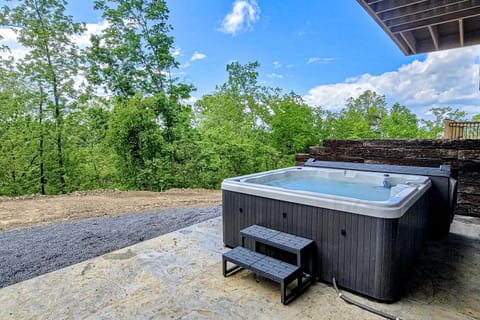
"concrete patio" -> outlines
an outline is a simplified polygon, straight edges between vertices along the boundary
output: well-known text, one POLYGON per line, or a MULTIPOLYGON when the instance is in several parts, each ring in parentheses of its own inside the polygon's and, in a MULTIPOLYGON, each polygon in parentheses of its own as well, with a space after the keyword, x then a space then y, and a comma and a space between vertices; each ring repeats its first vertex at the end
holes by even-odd
MULTIPOLYGON (((225 279, 221 271, 221 254, 226 250, 223 246, 221 217, 199 224, 29 280, 4 288, 0 290, 0 319, 232 319, 381 319, 376 316, 346 303, 337 296, 332 286, 324 283, 317 283, 311 287, 300 297, 287 306, 281 304, 278 284, 256 277, 247 270, 225 279)), ((479 219, 458 216, 452 227, 452 232, 447 239, 430 243, 414 269, 401 300, 392 304, 380 303, 346 292, 349 297, 405 319, 480 319, 480 226, 479 219)))

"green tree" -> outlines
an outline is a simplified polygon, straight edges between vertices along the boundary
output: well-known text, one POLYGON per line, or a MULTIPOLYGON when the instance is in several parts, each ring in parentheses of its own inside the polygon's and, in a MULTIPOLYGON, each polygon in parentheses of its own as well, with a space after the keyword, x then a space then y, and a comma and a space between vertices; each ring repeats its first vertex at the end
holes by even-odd
MULTIPOLYGON (((24 0, 11 7, 5 6, 1 18, 3 25, 12 28, 17 34, 18 42, 30 50, 21 63, 23 74, 28 75, 26 80, 36 86, 36 99, 38 104, 39 124, 42 131, 45 116, 44 112, 48 111, 52 116, 54 124, 57 166, 54 170, 58 174, 59 188, 63 194, 66 190, 63 144, 63 135, 65 112, 71 107, 71 103, 76 97, 76 91, 74 87, 74 77, 78 73, 80 65, 79 49, 71 40, 72 36, 80 34, 85 30, 82 24, 73 22, 72 17, 65 14, 66 0, 24 0)), ((44 135, 40 134, 39 153, 43 152, 44 135)), ((42 192, 44 192, 44 180, 42 180, 42 192)))
POLYGON ((94 189, 99 188, 106 189, 116 187, 119 182, 117 167, 114 165, 117 158, 113 148, 107 139, 108 126, 110 117, 110 112, 107 107, 98 102, 91 105, 81 105, 74 112, 70 112, 67 117, 65 123, 65 131, 67 142, 65 150, 66 157, 66 177, 69 184, 69 191, 94 189))
POLYGON ((256 61, 243 65, 238 62, 232 62, 225 67, 228 74, 228 80, 223 84, 216 88, 215 94, 203 96, 206 98, 196 104, 201 109, 200 119, 209 122, 214 126, 214 122, 223 122, 232 126, 233 131, 237 125, 246 134, 253 132, 261 134, 265 132, 265 126, 271 116, 269 105, 271 100, 278 96, 278 90, 276 90, 258 85, 258 73, 256 70, 260 64, 256 61), (228 103, 224 106, 215 102, 219 98, 224 99, 228 103), (208 108, 204 107, 203 101, 207 102, 208 108), (205 115, 208 116, 206 120, 205 115))
POLYGON ((18 195, 32 190, 31 180, 32 176, 31 174, 36 158, 36 154, 31 152, 34 147, 32 143, 33 139, 33 122, 32 118, 29 114, 28 93, 19 73, 13 60, 9 59, 0 61, 0 139, 2 142, 0 145, 0 194, 14 195, 18 195))
POLYGON ((88 54, 90 66, 89 80, 94 84, 104 86, 106 90, 114 93, 116 97, 128 98, 139 92, 145 94, 153 94, 167 91, 166 88, 174 82, 169 76, 171 69, 179 65, 170 53, 173 48, 173 38, 167 34, 173 29, 168 23, 168 16, 169 12, 165 0, 96 0, 94 8, 102 11, 102 17, 108 22, 108 26, 101 35, 91 37, 92 45, 88 54))
POLYGON ((156 179, 161 172, 162 163, 161 154, 163 142, 160 128, 156 122, 155 112, 151 111, 156 99, 150 98, 144 98, 139 95, 131 98, 125 103, 117 104, 114 108, 110 117, 107 137, 109 142, 113 147, 119 157, 117 165, 121 174, 122 187, 146 190, 159 189, 162 187, 162 182, 156 179))
POLYGON ((321 115, 313 110, 311 107, 304 103, 298 95, 292 93, 285 96, 276 103, 272 103, 273 115, 269 123, 271 130, 271 137, 273 141, 273 146, 278 150, 284 154, 294 154, 297 152, 306 152, 309 146, 319 144, 322 134, 322 122, 321 115))
POLYGON ((353 139, 376 138, 382 137, 381 126, 382 121, 387 114, 387 104, 384 96, 381 96, 374 92, 367 90, 357 98, 349 98, 345 108, 335 115, 336 121, 332 122, 333 126, 331 132, 332 137, 338 139, 353 139))
POLYGON ((380 124, 380 129, 382 138, 388 138, 386 139, 395 138, 393 139, 406 138, 413 139, 419 137, 419 133, 418 122, 416 115, 411 112, 407 107, 403 106, 396 102, 389 111, 388 109, 388 114, 383 118, 380 124))
POLYGON ((277 90, 258 85, 258 62, 251 62, 244 65, 236 62, 227 65, 228 79, 225 83, 218 87, 213 94, 206 95, 195 104, 199 112, 198 128, 201 138, 199 142, 201 153, 198 166, 199 178, 206 187, 218 187, 220 182, 226 177, 271 169, 292 163, 292 158, 283 156, 280 151, 272 146, 270 123, 273 115, 273 103, 277 103, 279 99, 277 90))
POLYGON ((454 110, 449 106, 447 107, 433 107, 428 111, 434 116, 434 120, 422 120, 423 138, 437 139, 442 137, 444 130, 444 120, 449 119, 455 121, 465 121, 466 112, 456 109, 454 110))
MULTIPOLYGON (((184 183, 191 170, 184 169, 190 158, 186 149, 195 148, 190 141, 195 133, 192 127, 193 112, 190 105, 183 103, 190 95, 193 88, 190 84, 181 83, 176 79, 171 77, 171 71, 179 66, 171 53, 173 49, 173 38, 168 34, 172 29, 168 22, 168 10, 165 0, 116 0, 106 1, 95 1, 95 9, 102 10, 102 15, 109 25, 100 36, 92 36, 92 46, 88 53, 90 68, 88 78, 95 85, 103 86, 106 91, 113 93, 116 102, 114 115, 110 120, 110 128, 116 128, 116 121, 123 121, 115 115, 120 112, 130 112, 144 123, 154 117, 157 127, 155 137, 160 137, 156 143, 159 151, 155 156, 139 157, 135 148, 128 149, 132 153, 129 157, 139 168, 148 179, 153 179, 152 171, 159 175, 155 178, 162 183, 156 187, 164 188, 175 185, 179 182, 184 183), (133 112, 132 101, 136 101, 142 105, 133 112), (142 96, 143 102, 138 102, 138 96, 142 96), (124 111, 120 104, 124 104, 124 111)), ((137 130, 154 130, 149 126, 138 126, 132 134, 145 135, 137 130)), ((125 149, 115 148, 121 160, 126 158, 125 149)), ((133 167, 124 167, 124 176, 131 176, 133 167)), ((145 188, 147 184, 142 182, 140 188, 145 188)), ((119 127, 125 127, 126 123, 120 123, 119 127)))

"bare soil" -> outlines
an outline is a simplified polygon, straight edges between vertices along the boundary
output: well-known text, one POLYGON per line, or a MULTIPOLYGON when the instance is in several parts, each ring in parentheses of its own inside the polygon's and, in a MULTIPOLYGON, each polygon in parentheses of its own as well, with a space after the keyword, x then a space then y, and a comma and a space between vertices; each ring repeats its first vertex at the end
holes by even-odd
POLYGON ((38 195, 17 197, 0 197, 0 231, 12 230, 61 222, 98 217, 118 216, 125 214, 138 213, 153 209, 160 209, 184 207, 203 207, 221 204, 221 191, 217 190, 193 189, 172 189, 165 192, 131 191, 105 190, 99 190, 75 192, 67 195, 47 196, 38 195))

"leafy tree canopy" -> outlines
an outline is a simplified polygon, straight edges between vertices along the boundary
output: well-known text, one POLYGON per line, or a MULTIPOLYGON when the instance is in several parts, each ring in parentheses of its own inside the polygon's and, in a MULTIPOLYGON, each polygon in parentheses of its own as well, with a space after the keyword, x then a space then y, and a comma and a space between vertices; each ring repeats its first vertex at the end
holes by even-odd
MULTIPOLYGON (((407 107, 397 103, 389 106, 385 96, 369 91, 347 101, 344 108, 336 112, 308 105, 294 92, 285 94, 281 90, 260 83, 259 62, 231 62, 226 67, 226 81, 210 93, 203 96, 193 106, 186 102, 195 87, 170 76, 178 64, 173 56, 174 42, 168 20, 169 13, 166 0, 96 0, 93 6, 102 13, 107 25, 102 33, 91 37, 91 45, 82 51, 71 39, 85 31, 85 25, 65 14, 66 0, 7 0, 0 13, 0 27, 14 29, 20 43, 30 51, 24 58, 1 56, 0 63, 0 194, 15 195, 30 193, 50 194, 84 189, 107 188, 162 190, 174 187, 197 187, 218 188, 223 178, 294 165, 294 154, 308 151, 308 146, 321 144, 323 139, 404 138, 440 138, 443 131, 443 119, 464 120, 466 113, 450 107, 430 109, 433 120, 418 119, 407 107), (86 88, 74 84, 80 74, 87 74, 86 88), (98 88, 103 88, 107 94, 99 94, 98 88)), ((8 52, 6 45, 0 45, 0 52, 8 52)), ((472 118, 480 122, 480 114, 472 118)))
POLYGON ((172 28, 168 23, 168 8, 164 0, 97 0, 94 8, 102 11, 102 16, 108 24, 102 35, 91 37, 92 46, 88 54, 90 66, 89 80, 96 85, 101 85, 107 90, 122 98, 134 96, 136 93, 153 94, 160 92, 165 92, 174 79, 170 79, 170 71, 178 65, 171 53, 173 46, 173 38, 169 34, 172 28))

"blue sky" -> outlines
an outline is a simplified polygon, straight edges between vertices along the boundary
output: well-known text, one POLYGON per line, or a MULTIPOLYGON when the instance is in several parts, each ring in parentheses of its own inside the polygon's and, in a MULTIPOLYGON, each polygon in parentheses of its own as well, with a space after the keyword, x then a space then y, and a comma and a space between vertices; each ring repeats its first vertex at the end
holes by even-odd
POLYGON ((207 0, 203 1, 187 0, 185 1, 169 1, 171 21, 174 28, 175 43, 182 51, 183 56, 177 57, 180 62, 186 63, 191 55, 196 51, 206 54, 205 59, 191 63, 189 68, 182 70, 188 74, 187 80, 191 79, 199 89, 199 93, 211 91, 216 85, 225 81, 225 65, 233 60, 243 63, 256 60, 260 62, 260 80, 266 84, 280 87, 288 91, 292 90, 302 95, 306 94, 310 88, 318 85, 342 82, 347 78, 365 73, 380 74, 388 70, 393 70, 414 59, 403 56, 393 43, 355 1, 229 1, 207 0), (251 22, 249 27, 246 22, 236 33, 222 32, 222 23, 227 15, 231 13, 235 3, 245 3, 255 7, 258 13, 257 19, 251 22))
MULTIPOLYGON (((450 106, 468 111, 469 115, 480 114, 479 65, 475 63, 480 55, 480 46, 410 57, 405 57, 392 41, 356 1, 314 0, 283 1, 261 0, 166 0, 170 10, 170 22, 173 28, 171 35, 175 38, 175 56, 181 67, 174 73, 182 80, 193 84, 198 90, 193 94, 196 99, 212 91, 226 80, 225 65, 233 61, 244 63, 257 60, 261 63, 259 80, 262 84, 282 88, 285 92, 294 91, 305 98, 309 104, 336 111, 342 107, 349 96, 357 96, 366 89, 374 90, 387 96, 388 103, 399 102, 410 108, 421 117, 428 117, 427 110, 435 106, 450 106)), ((100 12, 93 12, 93 0, 76 1, 70 0, 68 11, 76 20, 88 23, 90 33, 101 29, 102 21, 100 12)), ((89 37, 77 40, 84 43, 89 37)))

